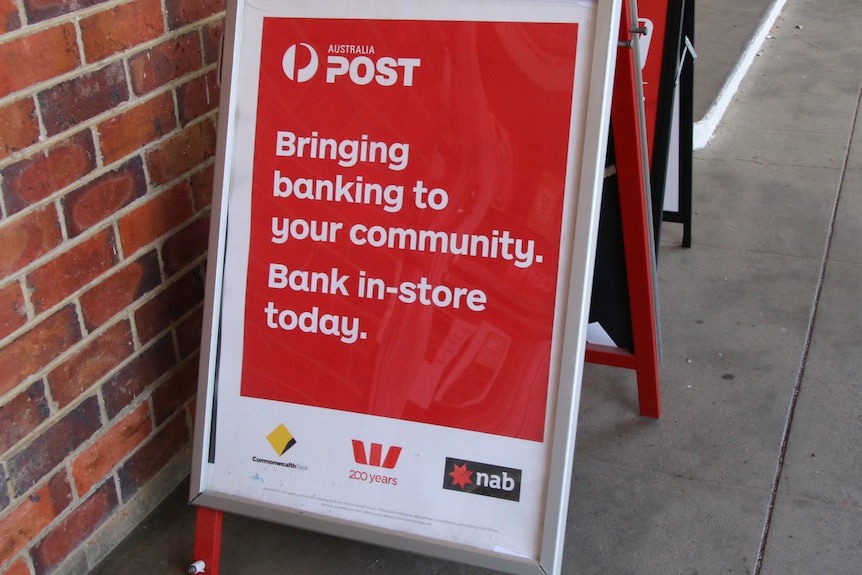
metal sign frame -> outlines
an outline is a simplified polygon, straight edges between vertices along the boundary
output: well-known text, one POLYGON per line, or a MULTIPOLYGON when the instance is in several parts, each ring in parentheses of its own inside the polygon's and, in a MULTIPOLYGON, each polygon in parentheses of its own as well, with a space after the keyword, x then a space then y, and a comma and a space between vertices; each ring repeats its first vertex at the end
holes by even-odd
MULTIPOLYGON (((201 353, 190 500, 200 506, 517 574, 560 574, 561 568, 586 332, 610 109, 611 93, 620 19, 620 0, 516 0, 502 4, 488 0, 434 2, 381 0, 317 2, 245 2, 241 0, 228 3, 221 70, 221 108, 215 171, 203 337, 201 353), (261 497, 226 492, 212 487, 215 475, 216 427, 241 427, 245 422, 220 420, 233 398, 225 394, 224 365, 227 359, 222 339, 236 335, 223 332, 225 310, 234 304, 235 293, 225 293, 225 277, 243 273, 228 262, 229 235, 240 229, 229 213, 236 167, 236 154, 241 145, 237 140, 237 123, 244 91, 249 87, 237 81, 249 55, 248 36, 244 37, 245 19, 266 17, 324 19, 508 22, 507 13, 531 14, 530 21, 549 22, 573 7, 591 12, 590 24, 578 33, 588 37, 589 55, 576 64, 583 92, 581 105, 573 105, 565 177, 565 200, 556 283, 545 432, 547 474, 540 488, 543 497, 535 555, 531 556, 455 542, 283 505, 261 497)), ((251 54, 262 49, 251 45, 251 54)))

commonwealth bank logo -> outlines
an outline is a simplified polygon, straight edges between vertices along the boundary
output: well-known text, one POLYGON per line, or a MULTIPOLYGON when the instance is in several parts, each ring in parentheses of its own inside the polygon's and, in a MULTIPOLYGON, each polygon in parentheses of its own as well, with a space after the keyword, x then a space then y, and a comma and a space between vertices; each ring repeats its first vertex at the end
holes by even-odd
POLYGON ((292 447, 296 444, 296 440, 286 426, 282 423, 266 436, 270 444, 277 454, 281 456, 292 447))

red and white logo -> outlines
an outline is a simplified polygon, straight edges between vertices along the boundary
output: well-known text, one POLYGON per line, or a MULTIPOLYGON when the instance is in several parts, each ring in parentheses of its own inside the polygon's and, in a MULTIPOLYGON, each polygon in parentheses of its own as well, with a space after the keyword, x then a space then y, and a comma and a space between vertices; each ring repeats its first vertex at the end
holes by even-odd
POLYGON ((448 490, 503 499, 516 502, 520 500, 522 470, 466 460, 456 459, 447 457, 445 466, 443 488, 448 490))
POLYGON ((383 445, 379 443, 370 443, 370 450, 367 450, 364 442, 353 438, 352 442, 354 454, 354 459, 357 464, 388 469, 394 469, 397 464, 402 448, 398 446, 390 446, 386 451, 385 458, 383 455, 383 445))
POLYGON ((350 59, 344 56, 334 55, 329 55, 327 61, 326 83, 335 83, 338 78, 346 76, 356 85, 367 85, 373 82, 381 86, 392 86, 400 82, 402 86, 413 86, 414 70, 421 66, 421 60, 417 58, 395 58, 385 56, 375 60, 363 55, 350 59))
POLYGON ((282 67, 286 76, 291 80, 301 83, 306 82, 312 78, 317 72, 319 65, 319 58, 317 53, 313 47, 306 43, 301 43, 292 45, 285 51, 282 61, 282 67), (298 46, 303 48, 303 50, 308 56, 301 61, 305 62, 301 68, 297 69, 297 50, 298 46))
MULTIPOLYGON (((380 86, 393 86, 397 84, 408 87, 413 85, 415 70, 421 66, 421 60, 417 58, 396 58, 387 56, 373 58, 366 54, 374 55, 373 46, 331 46, 326 62, 325 82, 333 85, 342 78, 346 78, 355 85, 363 86, 374 83, 380 86)), ((302 43, 289 45, 282 58, 282 70, 287 78, 298 83, 303 83, 312 79, 317 73, 320 66, 320 58, 317 51, 309 43, 302 43)))

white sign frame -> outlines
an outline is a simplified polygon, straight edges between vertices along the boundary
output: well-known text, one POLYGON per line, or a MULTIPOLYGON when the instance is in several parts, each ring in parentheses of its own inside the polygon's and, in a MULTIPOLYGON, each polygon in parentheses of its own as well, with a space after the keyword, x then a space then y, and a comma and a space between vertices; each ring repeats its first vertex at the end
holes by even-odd
MULTIPOLYGON (((561 570, 589 305, 609 121, 611 94, 622 0, 513 0, 505 2, 486 0, 444 0, 436 2, 377 0, 318 2, 311 1, 283 2, 267 0, 253 4, 241 0, 228 2, 221 71, 221 109, 215 171, 208 272, 200 366, 190 501, 197 505, 506 572, 527 575, 559 574, 561 570), (575 84, 582 87, 583 97, 575 100, 569 134, 569 155, 566 176, 566 196, 557 283, 546 430, 547 481, 541 486, 545 501, 540 502, 540 527, 534 555, 527 556, 502 547, 490 549, 441 539, 396 528, 371 525, 318 511, 285 506, 262 496, 231 493, 212 486, 219 483, 219 471, 212 460, 217 426, 241 427, 247 422, 218 419, 230 417, 232 396, 225 394, 225 385, 221 381, 227 360, 220 345, 226 336, 224 310, 229 307, 224 288, 229 269, 228 215, 237 161, 238 103, 249 86, 237 80, 242 74, 245 18, 262 18, 261 13, 282 17, 329 18, 550 22, 578 11, 590 11, 590 23, 579 32, 579 55, 584 40, 586 71, 579 60, 575 84)), ((347 414, 354 425, 360 415, 347 414)))

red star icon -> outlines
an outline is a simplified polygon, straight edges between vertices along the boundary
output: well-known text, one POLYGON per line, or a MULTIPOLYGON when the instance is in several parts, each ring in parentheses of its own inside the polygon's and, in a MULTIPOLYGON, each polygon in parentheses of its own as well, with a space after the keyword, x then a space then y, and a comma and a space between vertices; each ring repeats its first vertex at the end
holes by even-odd
POLYGON ((460 466, 456 464, 452 472, 448 473, 453 479, 453 485, 459 485, 463 490, 467 484, 472 484, 471 477, 473 472, 467 469, 466 463, 460 466))

